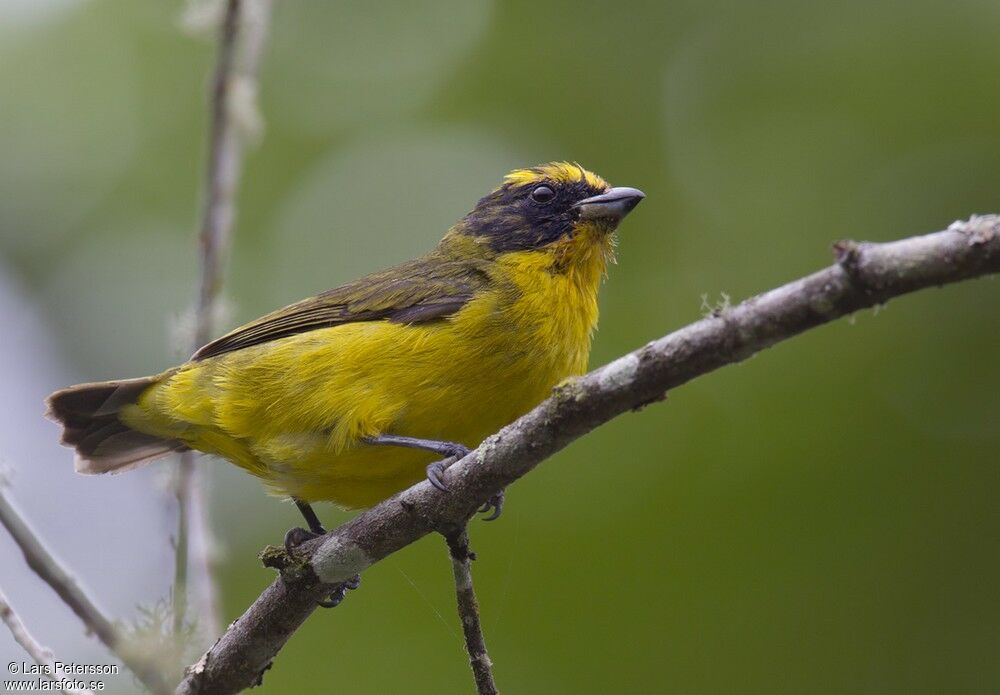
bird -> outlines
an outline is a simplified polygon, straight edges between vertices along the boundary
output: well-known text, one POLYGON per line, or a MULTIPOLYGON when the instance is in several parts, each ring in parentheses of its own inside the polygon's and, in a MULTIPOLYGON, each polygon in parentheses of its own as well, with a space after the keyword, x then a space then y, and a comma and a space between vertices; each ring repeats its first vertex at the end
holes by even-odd
MULTIPOLYGON (((585 372, 598 316, 598 290, 614 257, 618 224, 646 196, 639 189, 613 186, 576 163, 552 162, 511 172, 452 227, 429 253, 274 311, 202 346, 187 362, 153 376, 70 386, 47 397, 48 416, 63 426, 61 442, 75 449, 75 470, 83 474, 120 473, 174 452, 195 450, 226 459, 260 479, 270 493, 295 501, 310 529, 293 529, 296 542, 325 532, 311 504, 325 500, 349 509, 369 507, 426 477, 439 489, 447 491, 446 465, 542 401, 559 382, 585 372)), ((483 510, 500 515, 503 490, 483 510)))

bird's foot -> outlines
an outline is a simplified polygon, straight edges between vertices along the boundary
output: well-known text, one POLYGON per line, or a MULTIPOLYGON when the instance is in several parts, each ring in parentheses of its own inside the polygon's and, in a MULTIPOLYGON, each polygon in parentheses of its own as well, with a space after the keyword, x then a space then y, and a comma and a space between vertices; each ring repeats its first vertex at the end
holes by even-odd
POLYGON ((294 555, 294 549, 306 541, 311 540, 325 534, 327 532, 320 526, 316 531, 312 531, 299 527, 295 527, 287 531, 284 538, 284 546, 286 551, 290 556, 294 555))
MULTIPOLYGON (((445 471, 452 463, 468 454, 470 450, 461 447, 466 451, 457 453, 457 458, 451 456, 427 465, 426 474, 428 480, 434 487, 443 492, 448 492, 449 488, 444 480, 445 471)), ((486 503, 477 511, 481 513, 491 513, 483 521, 493 521, 501 516, 505 499, 505 491, 501 490, 488 499, 486 503)))
POLYGON ((360 574, 355 576, 339 585, 333 590, 327 598, 318 602, 319 606, 325 608, 335 608, 343 601, 346 596, 347 591, 354 590, 360 587, 361 579, 360 574))
POLYGON ((460 460, 473 451, 469 448, 461 444, 452 442, 445 442, 444 456, 452 458, 456 461, 460 460))
POLYGON ((457 443, 446 442, 442 451, 445 455, 444 459, 435 462, 428 465, 426 469, 426 476, 429 482, 436 488, 444 492, 448 491, 448 487, 444 480, 444 474, 448 466, 463 458, 469 454, 472 450, 465 446, 457 443))
POLYGON ((487 513, 493 511, 490 515, 484 518, 483 521, 492 521, 498 519, 502 514, 505 498, 505 490, 500 490, 499 492, 490 497, 487 501, 478 511, 481 513, 487 513))
MULTIPOLYGON (((319 525, 314 532, 297 526, 286 533, 284 540, 284 546, 287 553, 292 557, 296 547, 309 540, 316 539, 327 532, 319 525)), ((348 591, 357 589, 362 581, 360 575, 356 575, 350 579, 336 586, 326 598, 318 602, 319 607, 332 608, 338 606, 344 599, 348 591)))
POLYGON ((428 480, 434 487, 443 492, 447 492, 449 488, 444 481, 443 477, 446 467, 455 460, 450 457, 430 464, 426 468, 426 476, 428 480))

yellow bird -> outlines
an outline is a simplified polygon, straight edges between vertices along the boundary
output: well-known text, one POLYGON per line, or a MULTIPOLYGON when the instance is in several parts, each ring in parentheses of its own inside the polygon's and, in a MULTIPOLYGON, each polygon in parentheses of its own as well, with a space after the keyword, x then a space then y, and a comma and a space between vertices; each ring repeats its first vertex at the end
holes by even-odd
MULTIPOLYGON (((270 313, 202 347, 184 364, 152 377, 72 386, 49 396, 49 415, 63 425, 62 443, 76 448, 76 471, 88 474, 121 472, 172 452, 193 449, 225 458, 261 479, 272 493, 295 500, 314 534, 324 531, 308 503, 328 500, 349 508, 368 507, 428 476, 437 487, 447 489, 442 458, 458 456, 544 399, 560 380, 585 372, 598 313, 597 291, 613 253, 617 223, 645 197, 635 188, 611 188, 603 179, 575 164, 554 163, 513 171, 448 232, 431 253, 270 313)), ((502 497, 492 504, 497 516, 502 497)))

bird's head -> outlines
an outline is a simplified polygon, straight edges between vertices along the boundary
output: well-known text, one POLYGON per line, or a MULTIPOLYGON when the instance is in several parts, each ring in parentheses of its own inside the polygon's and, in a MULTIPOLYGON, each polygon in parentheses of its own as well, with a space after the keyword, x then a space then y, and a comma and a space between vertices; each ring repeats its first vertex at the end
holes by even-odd
POLYGON ((496 253, 545 250, 558 251, 561 258, 570 250, 584 252, 588 257, 592 250, 598 248, 609 252, 613 242, 613 234, 619 223, 645 196, 639 189, 621 187, 613 188, 600 177, 577 164, 555 162, 535 167, 515 170, 505 177, 502 185, 480 200, 472 211, 463 218, 453 231, 467 236, 496 253))

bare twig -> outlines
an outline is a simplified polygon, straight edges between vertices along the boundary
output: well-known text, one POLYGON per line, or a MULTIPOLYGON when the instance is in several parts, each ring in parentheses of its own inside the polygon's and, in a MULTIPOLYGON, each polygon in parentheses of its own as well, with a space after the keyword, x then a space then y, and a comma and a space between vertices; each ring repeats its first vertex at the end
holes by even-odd
POLYGON ((493 665, 487 650, 481 624, 478 602, 475 594, 471 569, 471 563, 475 558, 475 554, 470 550, 467 526, 463 526, 443 534, 448 546, 452 564, 456 590, 457 607, 478 695, 499 695, 492 671, 493 665))
POLYGON ((156 661, 134 649, 123 639, 119 630, 100 610, 72 577, 47 550, 3 492, 0 489, 0 522, 8 531, 22 551, 29 567, 58 594, 80 619, 89 631, 98 637, 105 646, 123 662, 149 690, 155 693, 167 693, 171 691, 156 661))
MULTIPOLYGON (((256 101, 256 75, 265 43, 271 7, 270 0, 226 0, 218 37, 218 55, 211 87, 211 117, 205 192, 199 235, 201 254, 200 282, 195 312, 194 349, 211 340, 236 213, 236 199, 242 167, 244 141, 260 129, 256 101)), ((215 636, 222 628, 212 569, 212 541, 206 508, 193 453, 187 452, 180 457, 176 492, 178 504, 178 530, 175 542, 175 576, 173 596, 174 633, 181 635, 187 609, 188 562, 197 573, 198 615, 208 633, 215 636)))
POLYGON ((248 128, 257 128, 255 77, 263 50, 270 9, 269 0, 226 0, 226 9, 220 26, 218 56, 211 88, 211 115, 205 197, 203 205, 199 239, 201 254, 200 286, 196 308, 195 350, 212 338, 215 306, 221 293, 227 256, 236 215, 236 198, 242 171, 243 147, 248 128))
POLYGON ((820 325, 910 292, 1000 272, 1000 217, 991 215, 953 224, 948 230, 888 243, 841 242, 835 246, 837 262, 830 267, 710 315, 555 389, 553 396, 493 436, 447 470, 448 494, 423 481, 370 509, 330 533, 299 546, 296 558, 288 558, 281 549, 269 548, 261 555, 266 565, 283 570, 281 574, 188 673, 176 692, 235 693, 255 683, 287 640, 332 587, 431 532, 464 524, 489 498, 577 438, 621 414, 663 399, 666 391, 820 325))
MULTIPOLYGON (((55 665, 54 656, 51 651, 37 642, 27 629, 18 615, 0 589, 0 619, 6 624, 15 640, 20 645, 36 664, 43 667, 47 676, 51 676, 55 671, 55 665)), ((92 690, 86 689, 67 688, 61 691, 73 695, 93 695, 92 690)))

